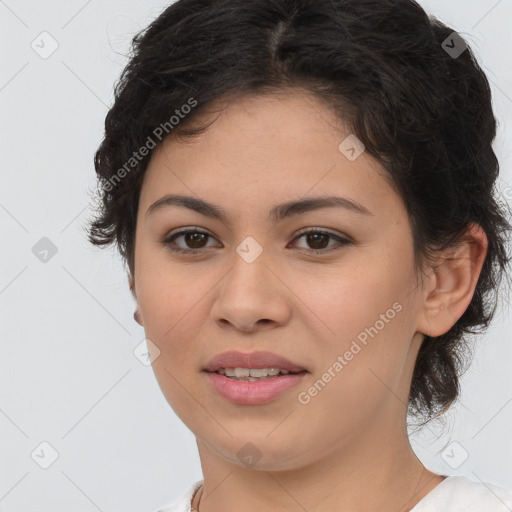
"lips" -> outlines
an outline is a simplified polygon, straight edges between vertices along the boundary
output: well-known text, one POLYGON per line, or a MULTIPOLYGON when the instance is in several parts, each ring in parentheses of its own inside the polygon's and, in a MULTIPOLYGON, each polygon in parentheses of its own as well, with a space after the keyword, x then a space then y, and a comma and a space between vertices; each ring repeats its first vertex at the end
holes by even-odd
POLYGON ((255 381, 240 381, 232 379, 214 372, 203 372, 212 388, 219 396, 235 405, 243 405, 256 406, 268 404, 284 396, 291 400, 293 395, 288 394, 292 389, 300 384, 307 376, 309 372, 303 371, 304 372, 292 373, 273 377, 265 380, 255 381))
POLYGON ((282 356, 267 351, 251 352, 230 351, 219 354, 209 361, 204 370, 210 372, 215 372, 223 368, 246 368, 250 369, 263 368, 276 368, 288 370, 290 372, 308 372, 305 368, 293 362, 282 356))

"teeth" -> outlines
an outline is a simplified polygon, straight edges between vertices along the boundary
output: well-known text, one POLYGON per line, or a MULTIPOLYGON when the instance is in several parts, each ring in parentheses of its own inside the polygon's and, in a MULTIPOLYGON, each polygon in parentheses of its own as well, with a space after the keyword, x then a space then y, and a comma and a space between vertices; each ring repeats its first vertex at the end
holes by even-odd
POLYGON ((266 377, 269 375, 275 375, 268 369, 265 368, 261 369, 250 369, 250 376, 253 377, 266 377))
POLYGON ((250 375, 250 370, 246 368, 235 368, 234 371, 236 377, 249 377, 250 375))
POLYGON ((250 381, 252 378, 258 378, 270 376, 277 376, 279 373, 284 374, 289 374, 290 372, 284 369, 272 368, 251 369, 238 367, 236 368, 223 368, 218 370, 217 373, 224 375, 228 377, 237 377, 235 378, 248 377, 250 381))

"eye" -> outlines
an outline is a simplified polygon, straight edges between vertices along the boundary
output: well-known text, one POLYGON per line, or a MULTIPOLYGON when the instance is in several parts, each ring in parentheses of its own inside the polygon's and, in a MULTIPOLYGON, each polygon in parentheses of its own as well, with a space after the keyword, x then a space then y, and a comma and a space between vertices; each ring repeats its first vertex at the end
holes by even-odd
POLYGON ((304 231, 294 239, 297 240, 304 238, 307 244, 311 246, 315 250, 312 252, 323 254, 321 253, 331 252, 337 249, 331 249, 325 248, 325 242, 331 239, 337 240, 339 245, 343 246, 351 243, 349 240, 328 231, 323 230, 315 228, 304 231))
POLYGON ((184 229, 170 234, 161 242, 173 252, 192 253, 199 253, 198 249, 204 248, 203 242, 212 237, 207 232, 195 227, 193 228, 184 229), (191 244, 191 248, 185 247, 186 248, 172 246, 175 240, 183 236, 186 244, 191 244))
MULTIPOLYGON (((175 252, 192 254, 193 253, 200 254, 201 250, 207 247, 204 243, 208 241, 208 238, 214 238, 206 232, 197 227, 182 229, 167 236, 162 242, 163 245, 168 247, 171 251, 175 252), (176 240, 183 237, 186 247, 176 247, 176 240)), ((333 233, 324 230, 307 228, 309 229, 300 233, 293 241, 304 238, 311 247, 312 252, 320 254, 333 251, 333 249, 325 248, 325 243, 330 239, 335 239, 341 246, 352 243, 350 241, 333 233)))

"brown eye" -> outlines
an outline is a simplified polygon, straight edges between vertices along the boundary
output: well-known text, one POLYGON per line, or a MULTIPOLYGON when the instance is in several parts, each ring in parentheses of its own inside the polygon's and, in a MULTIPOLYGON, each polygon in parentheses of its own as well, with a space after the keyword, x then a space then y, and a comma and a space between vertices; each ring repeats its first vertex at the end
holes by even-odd
POLYGON ((332 233, 315 229, 304 232, 294 239, 298 240, 302 238, 306 241, 306 243, 313 252, 319 253, 330 252, 336 249, 331 249, 327 248, 328 246, 329 239, 333 239, 337 241, 339 245, 346 245, 352 243, 346 239, 332 233))
POLYGON ((165 238, 162 242, 165 246, 168 246, 170 250, 177 252, 191 253, 196 252, 200 252, 200 250, 206 247, 205 242, 207 242, 209 238, 213 238, 208 233, 197 229, 187 229, 185 230, 181 230, 165 238), (183 237, 184 247, 175 247, 176 243, 175 240, 183 237))
POLYGON ((314 233, 308 233, 305 235, 305 239, 310 247, 317 249, 323 249, 327 247, 326 243, 328 244, 330 236, 325 234, 313 232, 314 233))
POLYGON ((202 244, 205 240, 208 235, 203 234, 205 233, 194 232, 191 232, 184 234, 184 240, 187 245, 192 244, 190 248, 202 248, 203 246, 202 244))
MULTIPOLYGON (((206 232, 195 228, 190 228, 175 232, 167 237, 162 241, 163 245, 168 247, 171 251, 192 254, 199 254, 205 251, 201 250, 208 248, 207 243, 209 238, 214 238, 206 232), (184 246, 177 246, 176 240, 183 238, 184 246)), ((339 245, 343 246, 352 243, 348 240, 329 232, 316 229, 311 229, 297 236, 295 240, 305 239, 307 245, 306 249, 310 252, 320 254, 337 250, 334 243, 334 249, 329 248, 329 241, 333 240, 337 241, 339 245)))

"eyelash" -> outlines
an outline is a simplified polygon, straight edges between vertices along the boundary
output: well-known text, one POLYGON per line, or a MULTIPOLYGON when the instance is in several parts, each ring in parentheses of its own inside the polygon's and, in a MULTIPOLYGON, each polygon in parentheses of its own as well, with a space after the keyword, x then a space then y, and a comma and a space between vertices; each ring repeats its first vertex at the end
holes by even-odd
MULTIPOLYGON (((212 237, 207 232, 197 228, 188 228, 176 232, 166 237, 161 243, 173 252, 189 254, 198 254, 204 250, 202 249, 184 249, 175 247, 171 247, 171 243, 180 236, 195 233, 203 234, 212 237)), ((334 234, 330 232, 314 228, 306 231, 299 232, 294 239, 294 241, 308 234, 315 233, 326 235, 331 238, 336 240, 340 243, 342 247, 351 243, 350 241, 334 234)), ((335 251, 337 249, 318 249, 320 250, 311 249, 312 252, 316 254, 322 254, 335 251)))

